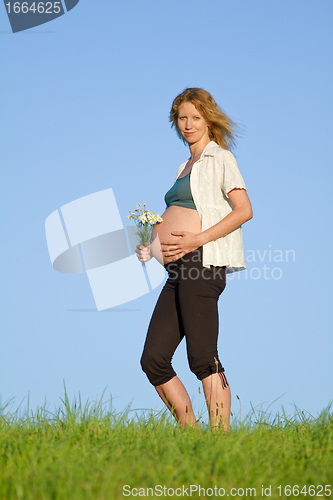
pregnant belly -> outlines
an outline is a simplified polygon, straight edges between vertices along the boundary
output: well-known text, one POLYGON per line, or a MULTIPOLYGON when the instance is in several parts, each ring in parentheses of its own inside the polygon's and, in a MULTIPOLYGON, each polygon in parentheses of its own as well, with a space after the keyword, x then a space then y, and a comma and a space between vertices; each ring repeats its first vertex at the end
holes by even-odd
POLYGON ((167 257, 163 256, 161 250, 166 249, 168 245, 161 245, 165 242, 171 243, 179 241, 182 236, 173 236, 170 232, 177 231, 188 231, 196 234, 202 231, 201 220, 196 210, 186 208, 174 205, 171 205, 162 215, 163 221, 156 225, 152 235, 151 248, 152 255, 162 264, 165 264, 178 258, 177 256, 167 257))

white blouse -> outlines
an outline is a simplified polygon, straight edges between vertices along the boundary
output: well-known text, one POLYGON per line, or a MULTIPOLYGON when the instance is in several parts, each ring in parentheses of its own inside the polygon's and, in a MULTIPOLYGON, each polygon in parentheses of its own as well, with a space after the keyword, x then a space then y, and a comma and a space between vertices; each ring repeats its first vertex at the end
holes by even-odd
MULTIPOLYGON (((228 196, 229 191, 235 188, 241 188, 247 190, 243 179, 238 168, 236 160, 231 152, 222 148, 212 140, 204 150, 199 160, 193 164, 190 177, 190 185, 193 199, 199 215, 202 221, 202 232, 219 222, 231 212, 234 208, 228 196)), ((226 235, 203 245, 203 266, 227 266, 227 273, 246 269, 241 225, 226 235)), ((187 162, 183 162, 178 169, 176 180, 184 169, 187 162)))

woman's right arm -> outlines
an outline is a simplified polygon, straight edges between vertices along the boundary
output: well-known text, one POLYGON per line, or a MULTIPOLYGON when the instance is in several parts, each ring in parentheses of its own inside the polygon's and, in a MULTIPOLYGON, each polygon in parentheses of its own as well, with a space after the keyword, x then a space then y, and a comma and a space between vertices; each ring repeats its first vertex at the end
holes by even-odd
POLYGON ((137 245, 136 248, 135 252, 136 252, 138 258, 141 262, 145 262, 151 259, 152 257, 149 243, 145 243, 145 245, 137 245))
POLYGON ((164 261, 160 242, 158 233, 155 228, 152 234, 150 244, 145 242, 145 245, 137 245, 135 251, 139 260, 142 262, 146 262, 154 257, 163 267, 164 261))

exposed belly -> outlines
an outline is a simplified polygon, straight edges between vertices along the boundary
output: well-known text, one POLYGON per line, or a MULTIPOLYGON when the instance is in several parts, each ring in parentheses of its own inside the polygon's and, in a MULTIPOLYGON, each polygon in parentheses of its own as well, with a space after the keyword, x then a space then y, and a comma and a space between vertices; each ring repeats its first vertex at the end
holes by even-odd
POLYGON ((196 234, 201 232, 202 230, 201 220, 196 210, 173 205, 171 205, 162 215, 163 221, 156 225, 152 235, 151 250, 153 255, 161 264, 165 264, 180 257, 175 256, 171 257, 163 257, 163 262, 161 258, 161 248, 164 249, 168 246, 160 244, 166 242, 170 243, 179 241, 182 236, 175 236, 171 235, 171 232, 176 231, 188 231, 196 234))

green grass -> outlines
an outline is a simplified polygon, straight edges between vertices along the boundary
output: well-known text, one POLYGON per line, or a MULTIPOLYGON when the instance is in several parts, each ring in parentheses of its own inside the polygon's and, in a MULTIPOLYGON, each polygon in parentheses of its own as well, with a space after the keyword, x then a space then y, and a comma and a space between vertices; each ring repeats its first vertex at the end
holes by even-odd
MULTIPOLYGON (((322 498, 330 498, 320 486, 333 484, 333 417, 330 405, 315 418, 295 408, 292 415, 282 414, 270 415, 262 409, 253 411, 242 421, 238 418, 233 419, 229 434, 222 431, 212 433, 206 424, 201 423, 198 431, 190 428, 181 430, 168 413, 148 411, 138 413, 128 408, 120 414, 111 408, 107 410, 102 402, 82 404, 79 398, 70 404, 65 390, 64 405, 52 414, 45 407, 34 412, 28 410, 20 417, 19 410, 12 412, 8 403, 0 412, 0 500, 15 499, 33 500, 44 499, 100 499, 134 498, 134 495, 123 496, 123 486, 146 489, 134 491, 141 498, 156 498, 161 489, 147 490, 159 485, 170 489, 163 498, 172 496, 173 489, 176 497, 183 498, 175 488, 185 488, 189 498, 217 498, 209 488, 225 488, 225 497, 248 498, 251 492, 245 488, 256 488, 256 497, 262 498, 262 489, 271 486, 271 498, 287 498, 289 491, 283 489, 288 485, 306 486, 307 498, 310 484, 314 486, 309 492, 322 493, 322 498), (200 495, 192 489, 196 486, 203 488, 200 495)), ((298 497, 305 498, 304 491, 298 497)))

